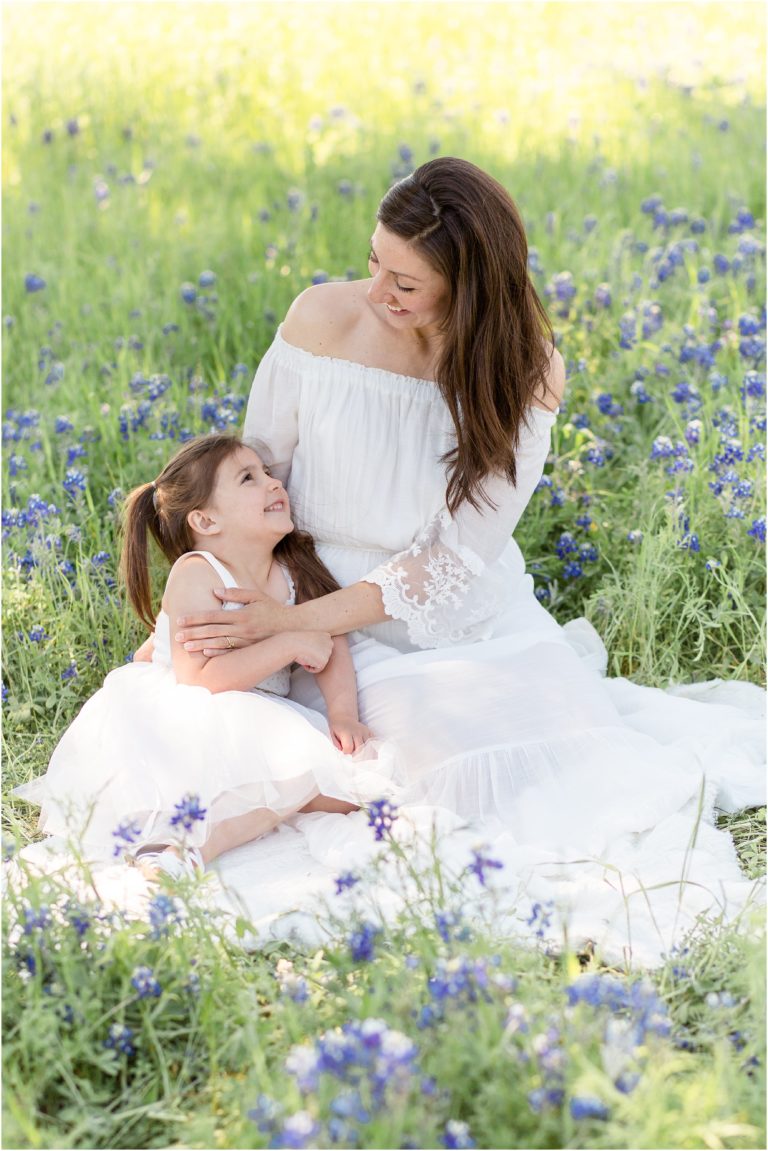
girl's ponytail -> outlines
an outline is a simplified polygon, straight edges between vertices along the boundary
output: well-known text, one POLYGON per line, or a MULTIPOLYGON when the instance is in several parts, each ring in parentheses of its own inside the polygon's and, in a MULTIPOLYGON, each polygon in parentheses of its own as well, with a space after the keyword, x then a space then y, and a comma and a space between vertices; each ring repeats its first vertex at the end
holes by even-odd
POLYGON ((295 583, 297 603, 301 603, 339 590, 340 586, 317 554, 312 536, 306 532, 295 529, 277 544, 274 550, 275 557, 286 565, 295 583))
POLYGON ((156 539, 160 532, 159 519, 156 507, 156 487, 154 482, 140 485, 128 495, 123 511, 123 545, 120 564, 120 569, 130 602, 139 618, 151 632, 154 628, 155 614, 153 610, 149 561, 149 531, 156 539))

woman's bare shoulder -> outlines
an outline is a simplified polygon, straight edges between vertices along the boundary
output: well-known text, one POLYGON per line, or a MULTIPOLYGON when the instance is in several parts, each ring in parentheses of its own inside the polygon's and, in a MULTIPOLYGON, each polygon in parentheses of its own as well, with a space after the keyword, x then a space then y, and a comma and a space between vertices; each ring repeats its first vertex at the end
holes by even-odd
POLYGON ((367 281, 345 281, 313 285, 302 292, 294 301, 288 311, 282 325, 281 334, 287 342, 317 355, 332 355, 354 329, 367 309, 367 281))
POLYGON ((547 343, 547 350, 550 362, 546 380, 546 389, 541 386, 534 396, 534 405, 553 411, 560 404, 564 396, 566 377, 565 363, 560 352, 551 345, 547 343))

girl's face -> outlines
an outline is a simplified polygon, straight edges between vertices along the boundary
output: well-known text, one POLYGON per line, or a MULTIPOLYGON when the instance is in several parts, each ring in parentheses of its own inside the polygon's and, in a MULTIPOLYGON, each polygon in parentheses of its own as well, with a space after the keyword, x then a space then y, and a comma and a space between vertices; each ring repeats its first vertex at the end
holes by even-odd
POLYGON ((273 477, 256 452, 252 448, 242 445, 220 464, 207 512, 221 529, 274 543, 293 530, 288 497, 280 480, 273 477))
POLYGON ((368 290, 369 301, 392 329, 418 329, 437 334, 440 330, 450 302, 449 283, 407 242, 378 223, 372 239, 369 269, 372 278, 368 290))

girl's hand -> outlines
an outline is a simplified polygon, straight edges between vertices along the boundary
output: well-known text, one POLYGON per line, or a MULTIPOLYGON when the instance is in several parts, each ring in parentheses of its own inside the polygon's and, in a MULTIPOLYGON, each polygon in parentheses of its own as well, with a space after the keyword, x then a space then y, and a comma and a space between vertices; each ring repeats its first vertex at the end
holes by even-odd
POLYGON ((335 747, 345 754, 351 754, 361 748, 374 734, 368 727, 355 718, 340 716, 329 716, 328 720, 331 737, 335 747))
POLYGON ((322 671, 328 663, 333 650, 333 641, 331 636, 327 633, 316 631, 301 632, 291 633, 290 640, 295 645, 293 659, 313 675, 322 671))
POLYGON ((234 602, 246 604, 240 611, 233 612, 222 609, 196 613, 181 617, 176 621, 178 629, 174 637, 188 652, 202 652, 207 656, 221 655, 235 647, 242 647, 290 629, 290 607, 282 605, 255 589, 221 589, 214 589, 215 595, 224 602, 234 602))

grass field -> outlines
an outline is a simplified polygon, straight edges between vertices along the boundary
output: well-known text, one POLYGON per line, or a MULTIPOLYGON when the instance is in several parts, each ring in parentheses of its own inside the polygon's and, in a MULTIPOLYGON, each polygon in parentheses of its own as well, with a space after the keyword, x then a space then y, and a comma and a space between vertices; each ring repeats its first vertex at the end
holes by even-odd
MULTIPOLYGON (((252 375, 292 297, 314 280, 363 276, 376 203, 393 179, 434 154, 460 154, 493 172, 515 195, 528 229, 532 275, 549 307, 570 382, 545 475, 517 532, 540 598, 562 622, 586 614, 608 644, 611 671, 655 686, 719 677, 762 682, 765 659, 765 289, 764 20, 758 3, 33 4, 3 6, 3 708, 4 792, 42 772, 59 734, 110 669, 126 660, 143 637, 116 584, 120 495, 155 474, 179 441, 202 430, 239 426, 252 375)), ((348 940, 313 954, 245 954, 190 901, 159 902, 151 925, 115 919, 58 878, 31 881, 9 910, 4 949, 5 1146, 44 1147, 764 1147, 764 985, 761 935, 708 924, 651 979, 581 968, 575 954, 517 947, 449 924, 400 923, 387 939, 348 940), (331 1031, 347 1024, 344 1055, 333 1062, 331 1031)), ((748 874, 764 873, 763 811, 728 819, 748 874)), ((34 811, 10 796, 3 807, 7 857, 34 836, 34 811)))

